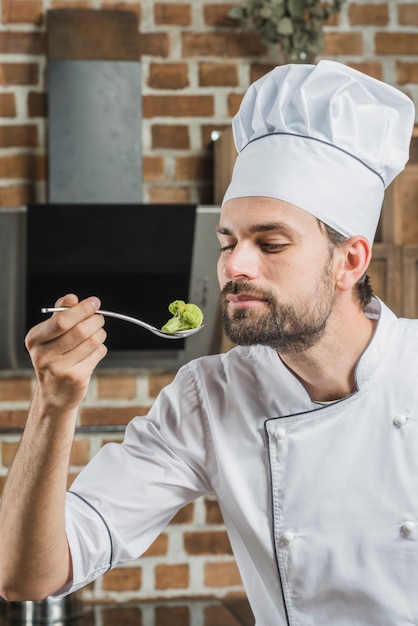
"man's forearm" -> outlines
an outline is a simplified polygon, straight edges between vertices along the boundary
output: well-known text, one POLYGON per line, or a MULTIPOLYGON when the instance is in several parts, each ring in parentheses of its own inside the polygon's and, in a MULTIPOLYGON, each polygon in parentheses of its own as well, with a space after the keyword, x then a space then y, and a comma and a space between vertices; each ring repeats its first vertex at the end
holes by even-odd
POLYGON ((22 439, 7 479, 0 507, 0 594, 8 600, 40 600, 62 587, 71 578, 71 560, 65 533, 65 522, 64 511, 69 459, 74 432, 76 412, 67 416, 43 415, 38 399, 35 395, 22 439))
POLYGON ((78 408, 85 397, 91 376, 97 364, 106 355, 104 321, 102 316, 96 314, 101 302, 94 296, 79 303, 76 295, 70 294, 57 301, 57 306, 69 307, 31 329, 25 340, 37 377, 37 387, 21 442, 7 479, 0 509, 0 594, 8 600, 35 599, 43 598, 65 585, 72 575, 71 560, 65 532, 65 501, 68 467, 78 408))

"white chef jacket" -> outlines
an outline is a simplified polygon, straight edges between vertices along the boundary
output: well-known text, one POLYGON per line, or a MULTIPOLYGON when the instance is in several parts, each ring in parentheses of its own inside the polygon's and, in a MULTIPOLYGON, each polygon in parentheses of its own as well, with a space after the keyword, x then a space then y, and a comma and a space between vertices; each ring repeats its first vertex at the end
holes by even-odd
POLYGON ((357 391, 343 400, 322 406, 312 401, 305 388, 269 347, 238 347, 225 354, 200 358, 182 367, 173 382, 163 390, 146 417, 136 417, 127 427, 124 443, 106 445, 75 480, 67 500, 66 528, 74 565, 73 585, 64 591, 73 592, 113 566, 141 556, 181 506, 212 490, 216 493, 257 626, 405 626, 418 624, 418 321, 399 319, 375 297, 366 314, 379 319, 375 334, 356 367, 357 391))

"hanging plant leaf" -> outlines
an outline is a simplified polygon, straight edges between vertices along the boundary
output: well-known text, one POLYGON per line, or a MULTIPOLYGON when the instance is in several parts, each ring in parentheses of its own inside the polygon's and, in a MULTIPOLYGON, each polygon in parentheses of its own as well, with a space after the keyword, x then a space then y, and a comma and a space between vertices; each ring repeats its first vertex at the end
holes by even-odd
POLYGON ((327 2, 319 0, 247 0, 242 7, 234 7, 229 11, 229 16, 248 22, 255 30, 259 32, 262 39, 268 43, 279 43, 286 58, 291 62, 311 62, 322 52, 324 44, 323 26, 331 14, 340 12, 344 0, 331 0, 327 2))
POLYGON ((276 30, 279 35, 292 35, 294 31, 293 23, 291 19, 288 17, 282 17, 278 22, 276 30))

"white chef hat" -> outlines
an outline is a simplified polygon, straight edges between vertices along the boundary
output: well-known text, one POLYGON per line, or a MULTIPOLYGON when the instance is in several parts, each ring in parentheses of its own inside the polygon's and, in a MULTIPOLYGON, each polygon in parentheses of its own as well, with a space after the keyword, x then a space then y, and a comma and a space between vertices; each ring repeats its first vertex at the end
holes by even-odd
POLYGON ((337 62, 324 60, 315 65, 288 65, 277 67, 250 86, 233 121, 234 140, 238 153, 231 181, 222 204, 232 198, 251 196, 267 196, 287 201, 307 211, 345 236, 364 235, 372 244, 378 222, 385 189, 405 166, 409 156, 409 148, 415 113, 411 100, 397 89, 337 62))

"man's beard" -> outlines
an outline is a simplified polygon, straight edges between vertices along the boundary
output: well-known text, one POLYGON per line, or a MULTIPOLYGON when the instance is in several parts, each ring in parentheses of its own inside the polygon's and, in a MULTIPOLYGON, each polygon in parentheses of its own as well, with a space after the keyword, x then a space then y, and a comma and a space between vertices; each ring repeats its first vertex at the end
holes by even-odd
POLYGON ((334 288, 331 278, 330 269, 328 264, 325 274, 310 295, 303 294, 303 298, 291 304, 279 304, 272 292, 254 288, 251 284, 243 282, 230 282, 226 284, 221 293, 221 311, 226 336, 234 343, 240 345, 267 345, 275 349, 282 355, 299 353, 315 345, 323 335, 334 303, 334 288), (260 306, 238 309, 229 314, 228 309, 227 295, 241 293, 252 295, 264 299, 260 306), (259 307, 265 308, 262 312, 259 307))

